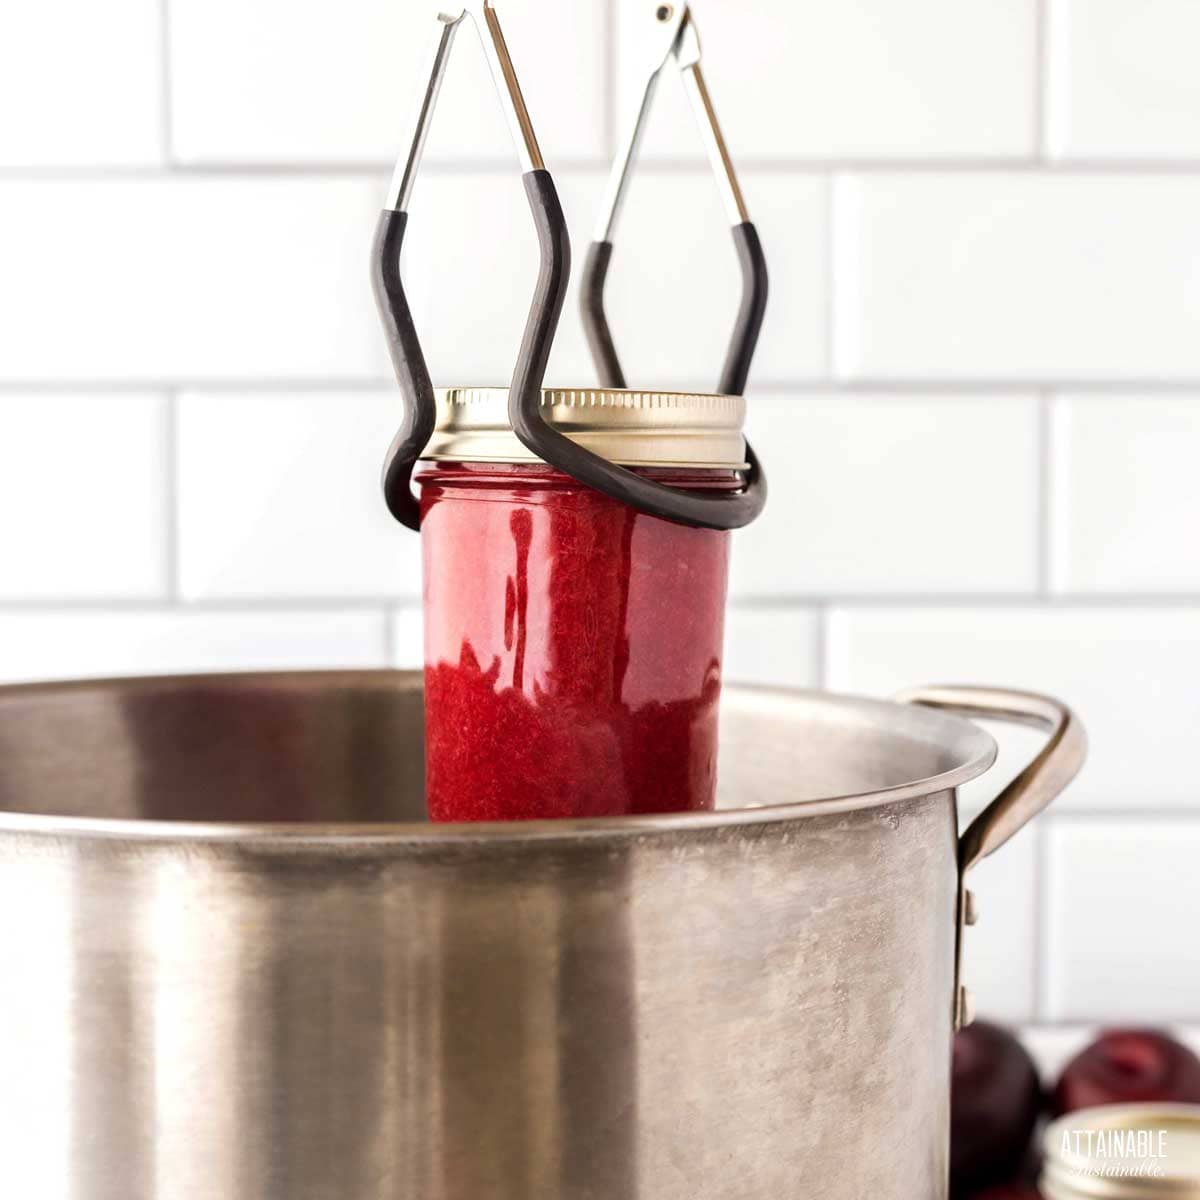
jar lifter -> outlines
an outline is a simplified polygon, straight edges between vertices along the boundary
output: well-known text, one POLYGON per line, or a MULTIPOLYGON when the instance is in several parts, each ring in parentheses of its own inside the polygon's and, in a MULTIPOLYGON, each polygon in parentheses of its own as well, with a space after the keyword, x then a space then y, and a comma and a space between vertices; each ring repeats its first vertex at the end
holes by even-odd
MULTIPOLYGON (((394 517, 412 530, 419 529, 419 505, 411 486, 412 471, 435 429, 436 404, 433 385, 401 279, 400 256, 408 218, 408 208, 455 35, 468 15, 476 26, 515 143, 539 243, 540 267, 531 307, 509 391, 508 417, 518 439, 543 461, 608 496, 651 515, 690 526, 721 530, 743 527, 760 513, 766 498, 765 474, 748 442, 744 486, 736 492, 708 492, 666 486, 592 453, 553 427, 542 412, 542 384, 570 278, 571 244, 555 183, 546 168, 493 4, 488 0, 474 0, 453 14, 444 14, 427 84, 420 98, 415 133, 408 153, 400 158, 377 228, 372 253, 372 284, 404 404, 403 422, 389 449, 383 473, 384 497, 394 517)), ((603 387, 626 387, 603 304, 604 285, 613 249, 613 238, 658 80, 670 60, 679 67, 729 213, 743 279, 743 296, 718 391, 741 395, 760 332, 767 296, 767 268, 756 229, 750 219, 700 68, 700 42, 688 4, 643 3, 649 32, 645 40, 648 76, 644 94, 609 180, 602 217, 585 263, 581 315, 603 387)))

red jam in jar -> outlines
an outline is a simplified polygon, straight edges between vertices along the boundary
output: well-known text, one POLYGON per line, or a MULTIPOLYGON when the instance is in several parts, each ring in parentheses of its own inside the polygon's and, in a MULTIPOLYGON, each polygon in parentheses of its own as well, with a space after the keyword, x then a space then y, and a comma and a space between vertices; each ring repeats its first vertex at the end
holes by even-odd
MULTIPOLYGON (((729 543, 729 533, 686 527, 643 514, 579 483, 532 456, 505 430, 503 389, 461 389, 440 394, 438 431, 416 476, 420 486, 424 575, 427 806, 434 821, 475 821, 595 816, 709 809, 713 806, 717 763, 717 725, 729 543)), ((662 397, 663 411, 629 402, 599 412, 580 397, 638 396, 630 393, 546 392, 556 425, 585 444, 664 483, 691 489, 739 487, 741 399, 733 397, 662 397), (717 463, 678 463, 679 447, 717 463), (675 463, 656 467, 645 462, 674 453, 675 463)))

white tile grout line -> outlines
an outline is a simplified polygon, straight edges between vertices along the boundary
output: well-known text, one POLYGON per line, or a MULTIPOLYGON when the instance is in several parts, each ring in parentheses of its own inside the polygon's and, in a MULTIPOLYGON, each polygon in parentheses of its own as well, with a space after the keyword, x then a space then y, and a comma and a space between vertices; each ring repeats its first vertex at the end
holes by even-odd
MULTIPOLYGON (((1075 1052, 1084 1048, 1085 1044, 1097 1035, 1101 1029, 1111 1027, 1117 1023, 1110 1014, 1092 1018, 1073 1016, 1056 1019, 1022 1020, 1001 1022, 1020 1035, 1046 1033, 1077 1035, 1080 1040, 1075 1052)), ((1200 1043, 1200 1029, 1195 1012, 1184 1017, 1163 1020, 1156 1018, 1150 1023, 1156 1028, 1165 1028, 1193 1045, 1200 1043)))
MULTIPOLYGON (((1038 990, 1035 1000, 1035 1010, 1041 1020, 1054 1020, 1051 1014, 1054 964, 1057 957, 1055 943, 1056 932, 1053 923, 1052 900, 1054 884, 1053 849, 1052 839, 1054 827, 1070 823, 1071 816, 1087 818, 1087 812, 1075 813, 1051 812, 1041 824, 1039 845, 1040 859, 1039 866, 1041 897, 1041 929, 1038 949, 1040 957, 1036 967, 1038 990)), ((1138 813, 1131 818, 1143 822, 1156 819, 1155 813, 1138 813)))
MULTIPOLYGON (((1109 1028, 1119 1023, 1129 1023, 1115 1021, 1111 1014, 1091 1018, 1074 1016, 1057 1020, 1017 1021, 1000 1022, 1021 1036, 1044 1033, 1076 1035, 1080 1040, 1072 1053, 1078 1052, 1104 1028, 1109 1028)), ((1195 1047, 1200 1044, 1200 1029, 1195 1012, 1184 1017, 1163 1020, 1156 1018, 1148 1023, 1155 1028, 1165 1028, 1195 1047)))
POLYGON ((821 606, 818 610, 814 630, 814 660, 816 667, 816 687, 820 690, 827 690, 829 685, 829 671, 828 664, 829 636, 828 632, 829 610, 828 606, 821 606))
MULTIPOLYGON (((1054 379, 952 378, 948 379, 867 377, 847 380, 828 377, 756 381, 749 390, 750 396, 775 397, 806 395, 920 396, 930 399, 959 399, 964 392, 974 396, 999 395, 1029 396, 1039 392, 1071 391, 1083 394, 1114 395, 1153 393, 1168 395, 1195 395, 1200 401, 1200 377, 1176 379, 1151 378, 1097 379, 1064 376, 1054 379)), ((313 377, 241 376, 192 377, 182 376, 146 378, 116 376, 100 379, 44 378, 0 378, 0 392, 127 392, 158 393, 173 389, 182 391, 295 392, 395 392, 395 381, 389 377, 313 377)), ((676 379, 669 390, 703 390, 705 381, 676 379)))
POLYGON ((382 611, 383 625, 383 646, 384 662, 389 668, 395 664, 396 656, 395 622, 393 618, 393 610, 389 607, 384 607, 382 611))
MULTIPOLYGON (((1006 595, 982 594, 977 595, 916 593, 848 595, 785 595, 769 597, 731 596, 730 608, 745 611, 812 612, 823 613, 827 623, 837 612, 885 609, 924 610, 1006 610, 1042 613, 1061 611, 1113 612, 1127 615, 1135 609, 1192 613, 1200 620, 1200 594, 1170 595, 1126 593, 1111 596, 1067 595, 1040 597, 1032 593, 1006 595)), ((343 596, 311 594, 228 596, 181 601, 182 608, 199 613, 246 611, 365 611, 384 605, 401 609, 419 606, 420 598, 415 592, 407 595, 353 594, 343 596)), ((86 598, 45 595, 0 600, 0 614, 48 611, 99 614, 111 611, 159 611, 176 608, 151 595, 143 598, 99 594, 86 598)))
POLYGON ((1048 915, 1046 899, 1048 883, 1048 832, 1043 822, 1035 825, 1034 869, 1032 907, 1033 912, 1032 977, 1032 1008, 1035 1021, 1040 1021, 1046 1013, 1045 995, 1047 986, 1047 965, 1046 951, 1048 935, 1047 921, 1048 915))
POLYGON ((1055 449, 1053 427, 1053 394, 1043 390, 1037 396, 1037 480, 1036 517, 1037 527, 1035 531, 1037 592, 1041 598, 1048 599, 1052 591, 1053 572, 1051 558, 1054 512, 1055 449))
POLYGON ((824 190, 826 210, 825 215, 824 279, 825 291, 823 314, 825 325, 823 333, 824 371, 831 377, 836 374, 836 338, 838 269, 837 252, 837 203, 838 179, 837 174, 831 172, 826 181, 824 190))
POLYGON ((603 140, 607 158, 611 159, 616 153, 618 126, 617 42, 618 34, 616 6, 617 0, 607 0, 605 6, 603 40, 603 75, 604 85, 603 140))
POLYGON ((1042 114, 1042 142, 1047 162, 1062 162, 1065 144, 1060 127, 1064 116, 1061 104, 1055 99, 1065 81, 1063 77, 1068 70, 1069 57, 1067 53, 1065 24, 1069 21, 1069 16, 1061 0, 1042 0, 1044 7, 1043 50, 1045 62, 1045 69, 1042 114))
POLYGON ((376 378, 321 378, 301 379, 237 377, 211 378, 192 378, 178 376, 169 378, 128 378, 40 380, 28 379, 0 379, 0 394, 7 392, 128 393, 161 393, 169 390, 200 392, 256 392, 264 394, 338 392, 389 392, 395 395, 396 385, 394 380, 384 376, 376 378))
POLYGON ((1178 822, 1188 822, 1200 819, 1200 810, 1193 800, 1189 799, 1176 804, 1118 805, 1092 805, 1077 807, 1062 806, 1054 808, 1038 819, 1044 828, 1113 821, 1120 823, 1131 821, 1145 821, 1166 824, 1178 822))
POLYGON ((1044 164, 1048 159, 1047 117, 1049 98, 1049 73, 1052 68, 1048 35, 1048 6, 1053 0, 1035 0, 1034 92, 1033 135, 1036 159, 1044 164))
POLYGON ((833 679, 833 664, 832 660, 833 646, 832 629, 834 617, 833 606, 827 605, 820 610, 818 637, 819 641, 818 686, 821 690, 827 690, 831 687, 833 679))
POLYGON ((1182 593, 1174 594, 1125 592, 1109 594, 1061 593, 1045 596, 1029 591, 1008 593, 918 592, 887 592, 878 590, 864 593, 783 593, 776 595, 733 594, 730 598, 732 607, 761 610, 787 610, 825 605, 839 609, 860 610, 883 608, 910 608, 1009 609, 1041 612, 1055 610, 1127 611, 1132 608, 1195 610, 1200 606, 1200 593, 1182 593))
MULTIPOLYGON (((995 158, 965 156, 941 158, 902 157, 866 159, 815 156, 779 158, 746 158, 738 161, 740 175, 811 174, 821 176, 831 172, 873 175, 934 174, 1021 174, 1088 177, 1100 175, 1145 178, 1161 176, 1200 177, 1200 158, 1058 158, 1042 160, 1035 157, 995 158)), ((323 160, 265 161, 214 160, 207 162, 182 162, 173 156, 169 166, 91 166, 77 163, 52 166, 0 166, 0 181, 117 181, 141 178, 184 179, 190 177, 287 177, 311 179, 357 177, 386 180, 394 166, 385 159, 344 161, 323 160)), ((459 159, 431 158, 422 168, 429 175, 511 174, 512 164, 508 157, 492 156, 459 159)), ((638 163, 642 172, 668 174, 707 174, 709 167, 703 158, 669 159, 649 155, 638 163)), ((592 155, 561 157, 549 165, 557 173, 606 171, 610 163, 604 158, 592 155)))
POLYGON ((165 406, 166 457, 164 466, 165 508, 166 529, 165 544, 165 574, 168 602, 175 606, 182 603, 180 580, 180 556, 181 524, 179 474, 180 449, 179 438, 179 393, 173 390, 166 393, 165 406))
POLYGON ((415 596, 289 596, 269 597, 260 595, 219 599, 181 600, 177 603, 163 601, 161 597, 95 597, 84 599, 69 597, 42 596, 16 601, 0 601, 0 619, 9 615, 43 615, 63 618, 128 614, 196 615, 278 613, 338 614, 374 612, 383 607, 398 611, 419 607, 420 599, 415 596))
POLYGON ((160 37, 159 41, 160 65, 160 85, 162 92, 160 103, 160 147, 164 164, 168 171, 175 167, 173 148, 173 117, 170 27, 171 17, 171 0, 159 0, 160 37))

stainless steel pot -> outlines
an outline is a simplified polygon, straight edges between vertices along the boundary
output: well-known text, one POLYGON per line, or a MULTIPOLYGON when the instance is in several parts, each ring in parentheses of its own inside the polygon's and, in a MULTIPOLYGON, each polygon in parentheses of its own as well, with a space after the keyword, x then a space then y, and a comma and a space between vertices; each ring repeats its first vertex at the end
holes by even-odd
POLYGON ((945 1195, 950 1044, 957 1002, 956 942, 969 911, 962 876, 1063 788, 1083 758, 1083 732, 1061 704, 1025 694, 954 688, 913 692, 905 704, 729 687, 723 709, 723 811, 705 814, 481 827, 422 825, 420 676, 386 672, 148 679, 0 688, 0 888, 5 976, 0 1001, 0 1195, 22 1200, 762 1200, 819 1195, 825 1200, 930 1200, 945 1195), (1045 751, 963 835, 956 838, 955 789, 991 765, 995 743, 980 727, 934 708, 1043 725, 1051 734, 1045 751))

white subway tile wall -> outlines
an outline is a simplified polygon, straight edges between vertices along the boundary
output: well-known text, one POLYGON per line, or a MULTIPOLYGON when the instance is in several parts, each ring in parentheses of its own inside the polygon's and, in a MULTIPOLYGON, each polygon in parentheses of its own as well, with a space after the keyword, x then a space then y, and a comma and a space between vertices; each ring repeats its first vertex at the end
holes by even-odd
MULTIPOLYGON (((1102 1025, 1084 1024, 1071 1024, 1028 1026, 1021 1031, 1023 1044, 1030 1053, 1038 1067, 1044 1082, 1051 1085, 1070 1060, 1087 1046, 1102 1031, 1102 1025)), ((1185 1026, 1173 1023, 1160 1023, 1160 1027, 1179 1039, 1196 1053, 1200 1053, 1200 1028, 1185 1026)))
MULTIPOLYGON (((605 298, 615 340, 630 382, 711 390, 716 388, 741 298, 741 279, 734 246, 719 195, 707 169, 665 172, 648 168, 636 176, 616 236, 605 298)), ((828 186, 816 175, 746 171, 741 174, 764 245, 769 246, 770 300, 755 361, 755 380, 761 384, 783 385, 825 377, 827 361, 827 264, 828 186)), ((580 255, 591 237, 604 174, 592 176, 574 228, 580 255)), ((581 368, 591 378, 590 361, 581 368)))
POLYGON ((1182 1021, 1200 1011, 1200 971, 1194 934, 1195 916, 1200 910, 1200 873, 1195 869, 1200 850, 1200 828, 1193 821, 1144 819, 1133 825, 1125 821, 1084 818, 1056 823, 1049 829, 1046 889, 1046 955, 1059 966, 1043 978, 1044 1010, 1048 1018, 1060 1020, 1127 1020, 1182 1021))
MULTIPOLYGON (((1037 3, 1033 0, 861 0, 833 3, 818 0, 750 0, 742 4, 717 1, 698 11, 705 72, 740 155, 767 160, 911 157, 924 159, 1021 157, 1033 153, 1037 137, 1037 3)), ((652 7, 617 0, 617 111, 627 120, 644 77, 640 32, 652 7)), ((645 146, 648 153, 674 159, 696 155, 697 132, 675 80, 669 78, 645 146)))
MULTIPOLYGON (((333 6, 306 0, 169 0, 172 148, 181 163, 358 165, 393 160, 408 131, 403 127, 414 80, 437 36, 436 7, 409 0, 340 0, 333 6)), ((574 0, 559 4, 536 0, 506 0, 503 11, 505 33, 545 152, 555 160, 601 157, 605 147, 607 0, 574 0)), ((456 41, 428 150, 431 160, 493 159, 509 165, 512 149, 479 43, 469 28, 456 41)))
POLYGON ((820 661, 821 621, 818 611, 789 605, 781 608, 753 608, 735 605, 728 614, 726 624, 726 654, 723 668, 728 679, 766 685, 811 688, 819 686, 821 672, 820 661))
POLYGON ((1185 769, 1187 749, 1200 729, 1200 608, 1037 605, 896 606, 885 605, 837 606, 829 617, 826 682, 839 690, 888 694, 916 680, 967 681, 1043 690, 1068 700, 1085 721, 1092 740, 1088 763, 1059 805, 1063 808, 1200 810, 1200 775, 1185 769))
POLYGON ((0 224, 0 327, 4 336, 0 369, 5 379, 33 382, 124 380, 151 383, 209 380, 380 379, 387 366, 366 284, 366 262, 382 189, 375 178, 186 176, 166 173, 111 178, 2 179, 5 219, 0 224))
MULTIPOLYGON (((1040 861, 1039 828, 1022 830, 998 853, 974 868, 969 885, 977 900, 978 923, 964 932, 963 973, 966 984, 988 1018, 1008 1023, 1023 1023, 1035 1015, 1039 952, 1037 883, 1040 861)), ((964 813, 964 823, 974 813, 964 813)))
POLYGON ((770 472, 771 502, 760 520, 738 536, 734 552, 733 587, 736 596, 808 596, 942 593, 1027 595, 1037 587, 1038 459, 1038 402, 1031 396, 954 394, 818 394, 753 396, 748 431, 776 468, 770 472))
MULTIPOLYGON (((417 181, 405 247, 406 286, 430 370, 435 380, 482 386, 508 384, 528 315, 528 301, 537 279, 538 257, 537 241, 519 171, 514 163, 494 171, 438 174, 431 169, 417 181)), ((569 385, 591 371, 583 330, 577 318, 577 271, 548 369, 547 382, 569 385)), ((602 179, 567 171, 557 177, 561 201, 574 230, 580 228, 602 179)), ((369 331, 379 340, 378 322, 373 315, 369 331)), ((383 191, 376 189, 377 203, 383 191)))
POLYGON ((176 426, 178 571, 180 595, 187 601, 310 597, 334 600, 378 600, 420 593, 419 539, 398 537, 395 523, 379 500, 380 449, 388 444, 398 424, 396 395, 392 391, 280 392, 186 392, 179 397, 176 426))
POLYGON ((1052 68, 1049 74, 1047 113, 1049 150, 1056 158, 1151 160, 1184 160, 1200 155, 1200 84, 1192 51, 1200 36, 1200 9, 1190 0, 1153 0, 1147 3, 1130 3, 1126 0, 1049 0, 1049 40, 1052 68))
POLYGON ((166 599, 168 587, 169 462, 167 397, 156 393, 13 393, 0 396, 0 512, 4 513, 0 543, 0 601, 166 599))
POLYGON ((1058 593, 1117 594, 1133 591, 1183 595, 1200 593, 1200 488, 1197 484, 1197 467, 1200 463, 1200 393, 1175 396, 1065 394, 1055 399, 1052 434, 1056 466, 1051 512, 1053 588, 1058 593))
POLYGON ((371 668, 386 666, 388 640, 384 613, 366 610, 194 611, 179 607, 172 609, 126 609, 111 612, 50 609, 5 613, 0 623, 0 678, 5 682, 27 682, 42 679, 280 669, 371 668))
POLYGON ((0 14, 0 167, 154 166, 163 163, 166 101, 163 85, 161 0, 114 0, 98 5, 89 0, 40 0, 34 5, 4 4, 0 14))
MULTIPOLYGON (((1052 1069, 1104 1020, 1176 1021, 1200 1031, 1200 942, 1186 936, 1200 857, 1200 785, 1188 762, 1200 715, 1200 90, 1192 63, 1200 16, 1192 0, 838 0, 696 0, 708 79, 772 266, 772 300, 752 381, 752 430, 768 467, 773 500, 760 525, 736 537, 726 673, 750 681, 881 694, 938 678, 1048 689, 1074 703, 1093 735, 1092 763, 1063 802, 978 870, 981 919, 966 943, 966 973, 984 1014, 1027 1025, 1041 1063, 1052 1069)), ((143 672, 420 664, 419 545, 383 513, 376 473, 400 411, 365 278, 373 225, 437 31, 434 7, 396 0, 285 4, 278 0, 112 0, 46 0, 0 13, 0 679, 143 672)), ((460 34, 413 205, 405 272, 434 375, 445 382, 500 383, 509 377, 535 272, 535 242, 507 133, 473 32, 460 34)), ((608 292, 618 342, 634 383, 701 388, 715 383, 740 293, 734 246, 677 81, 667 72, 618 237, 608 292)), ((616 137, 636 94, 642 0, 505 0, 500 12, 582 262, 616 137)), ((550 368, 552 383, 594 379, 572 296, 550 368)), ((1001 764, 963 797, 970 816, 1037 747, 1036 737, 1000 728, 1001 764)))
POLYGON ((1200 176, 1022 171, 848 175, 836 180, 834 214, 835 370, 844 379, 962 380, 983 378, 1046 382, 1081 380, 1185 380, 1200 376, 1200 292, 1196 275, 1200 254, 1200 176))

